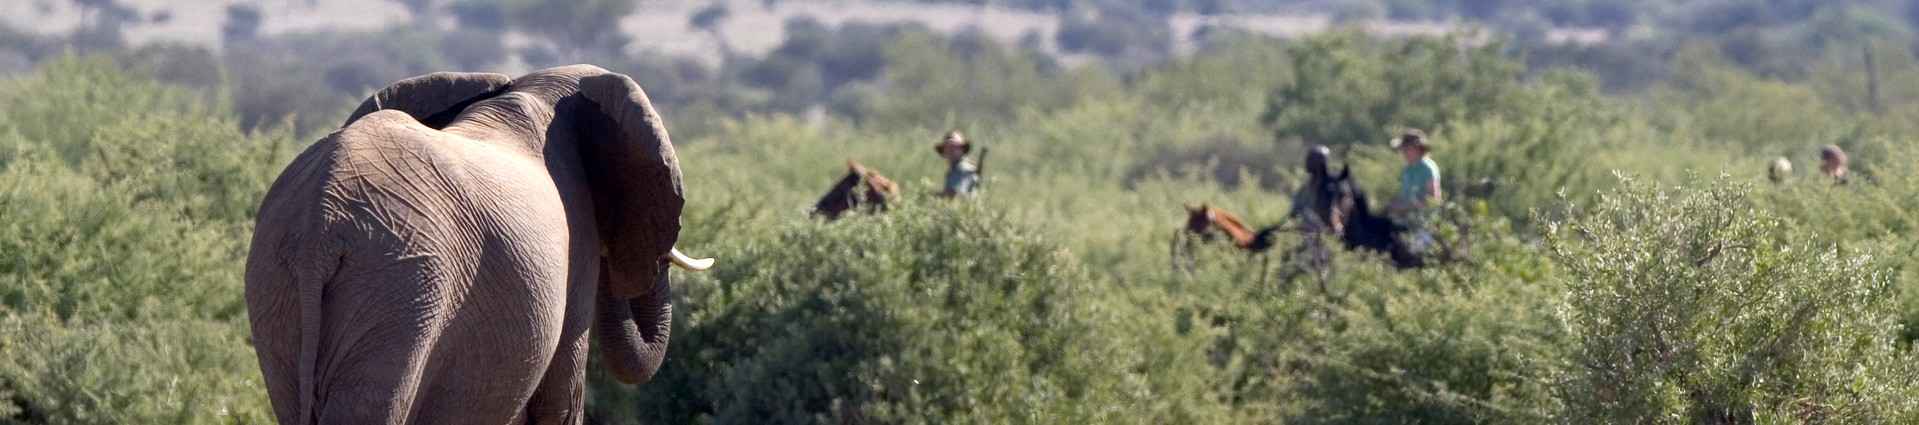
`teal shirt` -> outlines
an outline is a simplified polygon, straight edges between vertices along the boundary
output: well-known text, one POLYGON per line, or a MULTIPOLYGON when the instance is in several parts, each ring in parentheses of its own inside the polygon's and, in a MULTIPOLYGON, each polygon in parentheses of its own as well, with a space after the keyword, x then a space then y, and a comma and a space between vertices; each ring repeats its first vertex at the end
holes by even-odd
POLYGON ((1417 162, 1409 164, 1403 169, 1400 178, 1400 188, 1398 199, 1406 202, 1425 205, 1425 208, 1420 208, 1420 213, 1411 214, 1401 219, 1408 224, 1418 224, 1423 222, 1425 217, 1424 211, 1430 211, 1433 194, 1431 190, 1434 183, 1440 182, 1440 171, 1438 165, 1429 156, 1417 162))
POLYGON ((1429 156, 1415 163, 1409 164, 1403 168, 1400 178, 1401 188, 1399 194, 1400 200, 1413 201, 1423 201, 1431 197, 1431 183, 1440 181, 1440 171, 1438 165, 1429 156))

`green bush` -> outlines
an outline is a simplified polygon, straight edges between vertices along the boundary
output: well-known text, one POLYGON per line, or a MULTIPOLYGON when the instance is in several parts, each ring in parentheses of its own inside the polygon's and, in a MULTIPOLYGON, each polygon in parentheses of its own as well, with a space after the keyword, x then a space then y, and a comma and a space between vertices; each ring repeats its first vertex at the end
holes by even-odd
POLYGON ((1106 316, 1094 310, 1105 297, 1094 291, 1083 268, 1059 247, 992 212, 972 207, 934 208, 913 207, 883 217, 857 218, 828 225, 801 222, 782 226, 764 240, 731 241, 720 257, 735 259, 725 269, 683 281, 672 351, 661 374, 636 394, 596 386, 594 406, 611 417, 638 417, 657 422, 775 423, 862 422, 897 423, 962 423, 1151 422, 1135 407, 1140 375, 1159 371, 1131 367, 1141 361, 1136 348, 1100 329, 1106 316))
MULTIPOLYGON (((20 143, 31 142, 58 155, 57 159, 75 164, 90 154, 85 143, 101 128, 114 123, 125 114, 162 111, 190 111, 207 109, 195 105, 196 99, 183 90, 119 71, 110 60, 100 57, 65 57, 44 64, 33 77, 0 80, 0 124, 0 133, 12 132, 20 136, 0 146, 0 155, 21 151, 20 143)), ((0 167, 7 164, 7 156, 0 156, 0 167)))
MULTIPOLYGON (((1919 119, 1910 54, 1885 53, 1882 109, 1863 106, 1856 58, 1834 52, 1804 76, 1752 73, 1703 49, 1667 69, 1674 48, 1657 37, 1615 50, 1656 52, 1618 66, 1685 75, 1646 92, 1606 92, 1583 72, 1522 73, 1525 57, 1475 38, 1372 40, 1346 33, 1285 42, 1217 30, 1192 57, 1115 73, 1102 66, 1063 67, 1031 46, 1008 49, 975 32, 952 37, 912 29, 887 40, 836 44, 839 37, 888 35, 884 28, 863 26, 804 35, 779 56, 794 85, 748 87, 743 66, 712 70, 686 60, 534 45, 552 59, 581 58, 632 74, 660 101, 681 150, 688 198, 681 247, 723 261, 713 274, 680 275, 674 347, 656 382, 628 388, 593 370, 588 405, 596 423, 672 422, 1095 423, 1584 423, 1588 422, 1911 423, 1911 348, 1919 307, 1912 135, 1919 119), (1466 260, 1395 272, 1377 255, 1335 250, 1329 280, 1271 278, 1266 260, 1221 244, 1200 247, 1192 270, 1171 269, 1171 240, 1189 202, 1225 207, 1256 227, 1287 223, 1287 194, 1297 183, 1298 141, 1346 144, 1339 157, 1379 199, 1389 192, 1402 161, 1380 142, 1399 126, 1422 126, 1434 134, 1450 200, 1441 236, 1472 241, 1466 260), (804 212, 854 158, 903 185, 903 203, 888 214, 818 224, 804 212), (930 198, 945 168, 926 146, 951 127, 991 150, 982 198, 952 204, 930 198), (1836 187, 1812 175, 1814 145, 1835 142, 1854 154, 1854 184, 1836 187), (1801 172, 1784 184, 1745 188, 1779 154, 1798 162, 1801 172), (1739 246, 1698 267, 1678 262, 1715 242, 1739 246), (1619 190, 1613 170, 1643 176, 1619 190), (1729 174, 1707 184, 1686 169, 1729 174)), ((397 77, 485 59, 478 39, 459 44, 429 30, 355 35, 295 35, 235 43, 215 58, 222 75, 206 77, 206 53, 168 48, 46 63, 38 73, 0 83, 0 423, 258 423, 268 411, 246 343, 240 271, 257 198, 302 141, 332 126, 363 92, 397 77), (241 45, 249 42, 351 53, 324 67, 241 45), (423 56, 435 46, 471 50, 423 56), (376 60, 399 50, 408 61, 376 60)), ((1591 1, 1476 11, 1516 23, 1590 19, 1591 1)), ((1157 1, 1152 9, 1224 6, 1157 1)), ((1302 243, 1286 233, 1282 251, 1302 243)))
POLYGON ((49 424, 264 424, 272 422, 272 412, 255 358, 247 340, 248 331, 243 321, 165 320, 71 324, 30 316, 0 316, 0 417, 0 423, 49 424))
POLYGON ((1775 214, 1754 206, 1749 186, 1721 179, 1712 183, 1670 187, 1629 180, 1569 221, 1554 224, 1547 233, 1548 255, 1566 271, 1567 303, 1564 318, 1575 341, 1570 369, 1559 389, 1570 417, 1637 423, 1714 423, 1793 422, 1816 423, 1895 423, 1915 420, 1912 355, 1895 346, 1894 275, 1872 252, 1843 248, 1793 230, 1775 214))
POLYGON ((270 414, 254 357, 247 345, 241 273, 255 208, 268 183, 296 148, 284 135, 244 135, 224 110, 185 107, 183 92, 115 71, 111 63, 96 59, 68 59, 49 66, 33 77, 4 82, 5 100, 0 115, 0 197, 0 329, 0 423, 103 424, 132 423, 263 423, 270 414))
POLYGON ((886 47, 887 64, 876 84, 882 91, 861 100, 855 116, 862 124, 877 127, 931 126, 938 127, 991 123, 1014 119, 1027 110, 1050 111, 1074 105, 1094 94, 1115 91, 1117 84, 1110 77, 1096 70, 1065 72, 1050 70, 1029 52, 1009 51, 992 44, 964 56, 943 40, 923 33, 905 33, 886 47))
POLYGON ((1293 81, 1272 93, 1261 121, 1270 127, 1279 140, 1300 139, 1309 144, 1348 145, 1380 142, 1402 127, 1424 128, 1429 131, 1474 118, 1527 113, 1533 104, 1513 101, 1526 86, 1519 79, 1522 69, 1517 62, 1502 57, 1500 43, 1465 48, 1457 38, 1425 38, 1377 42, 1351 32, 1305 39, 1290 49, 1293 81))
POLYGON ((1486 273, 1469 275, 1473 282, 1460 282, 1461 276, 1420 283, 1379 275, 1383 287, 1361 289, 1380 292, 1354 294, 1354 304, 1336 309, 1335 319, 1344 329, 1325 334, 1320 353, 1301 353, 1299 360, 1304 366, 1294 392, 1304 400, 1304 409, 1291 423, 1500 423, 1521 424, 1542 422, 1555 413, 1559 401, 1551 394, 1552 378, 1564 360, 1565 332, 1553 321, 1555 287, 1545 282, 1520 280, 1515 277, 1486 273))

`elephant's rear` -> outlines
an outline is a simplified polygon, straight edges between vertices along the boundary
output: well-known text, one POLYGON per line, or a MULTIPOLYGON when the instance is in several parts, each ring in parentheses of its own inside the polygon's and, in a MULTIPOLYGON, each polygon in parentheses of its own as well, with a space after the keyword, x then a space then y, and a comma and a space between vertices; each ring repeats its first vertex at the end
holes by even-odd
POLYGON ((466 423, 465 417, 508 417, 519 411, 548 357, 521 358, 555 346, 558 332, 536 333, 560 326, 558 314, 527 314, 529 300, 563 301, 565 261, 514 261, 539 258, 540 248, 564 253, 565 234, 546 238, 520 231, 532 226, 514 219, 530 220, 561 213, 554 200, 522 195, 527 192, 553 194, 526 189, 541 183, 511 181, 502 174, 515 172, 516 162, 468 155, 458 140, 439 140, 432 131, 394 110, 372 114, 314 144, 288 167, 269 190, 259 212, 246 273, 246 294, 255 345, 276 414, 282 424, 333 423, 466 423), (467 336, 492 328, 506 329, 488 350, 462 350, 458 345, 438 344, 443 335, 467 336), (505 218, 476 212, 476 201, 503 204, 523 209, 496 208, 505 218), (551 285, 519 285, 503 276, 543 275, 551 285), (465 228, 494 228, 497 237, 477 237, 465 228), (451 406, 444 400, 468 400, 472 406, 451 406), (486 375, 453 373, 462 370, 497 371, 486 375), (528 272, 525 264, 552 266, 528 272), (489 184, 484 192, 473 181, 489 184))
POLYGON ((269 189, 259 209, 245 272, 245 293, 254 346, 277 418, 281 424, 305 424, 312 420, 313 382, 315 360, 312 354, 318 343, 319 291, 322 282, 331 279, 339 264, 339 250, 333 240, 324 236, 325 213, 322 198, 313 195, 329 184, 339 145, 331 138, 315 144, 295 159, 269 189))
POLYGON ((381 111, 315 143, 292 162, 269 189, 259 211, 246 271, 246 296, 254 343, 275 412, 282 424, 335 423, 400 418, 407 416, 428 347, 423 346, 446 313, 423 271, 437 269, 444 260, 428 254, 450 239, 438 227, 407 224, 415 215, 430 214, 428 204, 445 201, 449 192, 421 176, 438 172, 446 156, 418 131, 425 128, 401 114, 381 111), (394 289, 383 296, 371 296, 385 286, 394 289), (366 388, 350 389, 338 383, 352 383, 366 388))

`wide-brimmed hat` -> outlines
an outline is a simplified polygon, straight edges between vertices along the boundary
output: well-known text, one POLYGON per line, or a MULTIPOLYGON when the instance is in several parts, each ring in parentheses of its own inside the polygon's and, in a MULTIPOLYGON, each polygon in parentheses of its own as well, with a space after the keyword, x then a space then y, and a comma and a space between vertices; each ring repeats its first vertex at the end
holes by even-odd
POLYGON ((1390 140, 1389 143, 1392 148, 1396 150, 1401 149, 1407 146, 1417 146, 1422 148, 1427 151, 1433 150, 1433 144, 1429 137, 1422 131, 1418 129, 1409 129, 1404 131, 1401 135, 1390 140))
POLYGON ((1843 164, 1847 162, 1848 158, 1846 153, 1839 146, 1829 144, 1820 147, 1820 155, 1822 160, 1830 161, 1843 164))
POLYGON ((955 146, 961 148, 962 154, 970 153, 971 145, 958 130, 953 130, 946 133, 944 137, 938 142, 934 144, 933 149, 937 152, 943 152, 944 147, 955 146))

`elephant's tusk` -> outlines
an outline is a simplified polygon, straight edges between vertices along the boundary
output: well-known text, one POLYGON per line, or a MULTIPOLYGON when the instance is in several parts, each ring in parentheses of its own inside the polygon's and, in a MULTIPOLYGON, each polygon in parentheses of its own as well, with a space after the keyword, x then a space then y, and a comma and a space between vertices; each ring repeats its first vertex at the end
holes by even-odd
POLYGON ((705 258, 697 259, 691 258, 674 247, 668 254, 668 260, 674 265, 686 270, 694 272, 701 272, 709 269, 714 265, 715 260, 711 258, 705 258))

